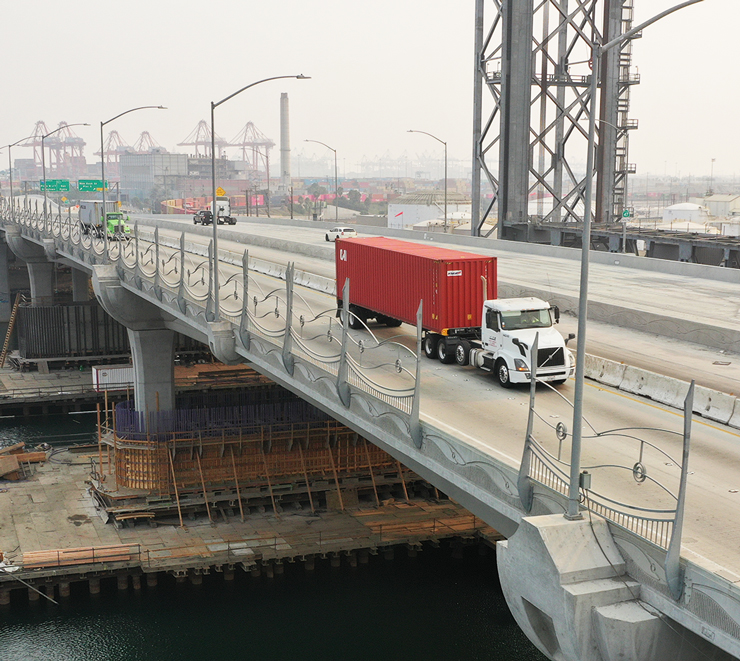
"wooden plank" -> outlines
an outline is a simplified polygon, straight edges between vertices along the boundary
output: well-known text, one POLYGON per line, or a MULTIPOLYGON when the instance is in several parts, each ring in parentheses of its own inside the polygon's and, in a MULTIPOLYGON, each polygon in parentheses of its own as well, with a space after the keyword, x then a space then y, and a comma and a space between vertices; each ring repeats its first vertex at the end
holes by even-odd
POLYGON ((3 476, 18 470, 19 468, 18 455, 8 455, 6 456, 0 456, 0 476, 3 476))
POLYGON ((9 454, 16 454, 22 452, 25 446, 25 442, 20 442, 10 446, 0 448, 0 455, 9 454))

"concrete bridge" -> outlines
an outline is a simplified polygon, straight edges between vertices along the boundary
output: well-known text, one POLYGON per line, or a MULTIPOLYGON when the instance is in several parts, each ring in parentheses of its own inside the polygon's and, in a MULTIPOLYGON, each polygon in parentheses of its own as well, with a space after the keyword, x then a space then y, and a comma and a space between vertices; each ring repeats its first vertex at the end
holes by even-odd
MULTIPOLYGON (((503 392, 469 371, 423 364, 414 333, 351 332, 334 318, 333 278, 246 253, 244 239, 221 230, 219 255, 220 307, 215 310, 210 232, 162 221, 140 223, 129 241, 115 242, 83 233, 76 219, 59 213, 46 219, 36 209, 0 210, 0 227, 8 247, 28 264, 33 299, 40 302, 51 296, 51 262, 62 262, 75 268, 78 287, 91 275, 96 296, 107 311, 129 329, 136 376, 136 408, 141 414, 173 408, 172 347, 175 330, 207 343, 216 357, 227 363, 245 362, 377 444, 508 537, 498 548, 499 573, 507 601, 521 628, 548 658, 573 660, 734 658, 740 655, 740 554, 735 547, 739 508, 717 511, 713 486, 698 485, 702 500, 698 507, 686 504, 688 430, 670 410, 623 410, 613 393, 598 393, 583 460, 599 486, 582 485, 582 521, 565 520, 570 435, 566 423, 571 405, 557 391, 503 392), (700 543, 688 552, 689 536, 700 543), (721 545, 724 553, 712 556, 714 545, 721 545)), ((716 451, 720 430, 700 428, 693 431, 692 471, 716 477, 718 491, 724 490, 738 459, 716 451)))

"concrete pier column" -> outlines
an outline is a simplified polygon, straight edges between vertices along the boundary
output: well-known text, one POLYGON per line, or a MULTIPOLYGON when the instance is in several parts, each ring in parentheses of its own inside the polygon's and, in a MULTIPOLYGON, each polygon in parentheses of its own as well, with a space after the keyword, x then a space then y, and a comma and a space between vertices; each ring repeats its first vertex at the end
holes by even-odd
POLYGON ((190 574, 190 580, 192 585, 196 586, 200 586, 202 583, 203 579, 203 575, 199 572, 198 573, 194 573, 190 574))
POLYGON ((274 571, 276 575, 283 575, 284 573, 284 565, 282 561, 276 561, 274 564, 274 571))
POLYGON ((43 590, 43 586, 39 586, 36 590, 30 588, 28 590, 28 594, 29 602, 38 602, 40 598, 40 594, 37 590, 43 590))
POLYGON ((132 586, 135 591, 140 591, 142 586, 141 581, 141 576, 137 574, 131 576, 132 582, 132 586))
POLYGON ((134 372, 135 404, 136 411, 168 411, 175 409, 174 366, 174 332, 168 329, 150 330, 128 330, 129 343, 131 347, 134 372))
POLYGON ((35 306, 53 305, 54 283, 54 264, 49 262, 44 259, 43 261, 31 261, 27 262, 30 283, 32 303, 35 306))
POLYGON ((176 575, 176 583, 179 584, 185 583, 187 579, 187 576, 185 575, 178 575, 180 574, 176 575))
POLYGON ((350 567, 356 568, 358 563, 357 556, 357 554, 353 551, 348 554, 348 560, 350 567))
POLYGON ((58 584, 58 593, 60 598, 66 598, 70 597, 71 592, 70 583, 66 581, 63 581, 58 584))
POLYGON ((330 558, 330 564, 332 568, 336 568, 340 567, 340 563, 341 559, 339 553, 331 553, 330 558))
POLYGON ((170 411, 175 408, 174 369, 174 332, 167 326, 175 321, 171 315, 122 287, 115 266, 94 266, 92 280, 95 294, 105 311, 127 328, 133 358, 135 389, 135 409, 140 412, 170 411))
POLYGON ((10 606, 10 590, 4 589, 0 591, 0 607, 5 606, 10 606))
POLYGON ((96 595, 100 593, 100 578, 90 578, 88 582, 89 586, 89 593, 92 595, 96 595))
POLYGON ((417 548, 413 546, 409 546, 407 550, 409 559, 416 559, 418 555, 418 550, 417 548))
POLYGON ((266 577, 272 579, 274 576, 274 570, 273 563, 269 562, 268 562, 263 565, 266 577))
POLYGON ((315 556, 311 555, 310 556, 306 556, 304 562, 304 567, 306 571, 313 571, 315 568, 315 556))
POLYGON ((90 299, 89 292, 90 277, 84 270, 73 268, 71 269, 72 279, 73 302, 86 302, 90 299))
POLYGON ((129 584, 129 578, 128 574, 117 574, 117 587, 119 591, 124 591, 128 590, 129 584))
POLYGON ((363 549, 359 551, 359 564, 362 565, 368 565, 369 563, 369 551, 365 549, 363 549))
POLYGON ((157 573, 146 573, 146 582, 147 588, 153 588, 157 586, 158 581, 158 577, 157 573))
POLYGON ((0 323, 6 323, 9 321, 12 308, 12 304, 9 281, 8 258, 8 246, 4 241, 0 241, 0 323))
POLYGON ((385 560, 390 561, 394 560, 394 556, 395 552, 393 547, 386 547, 383 551, 383 555, 385 560))
POLYGON ((235 577, 235 573, 233 569, 229 569, 227 568, 223 570, 224 581, 226 582, 230 582, 234 581, 235 577))

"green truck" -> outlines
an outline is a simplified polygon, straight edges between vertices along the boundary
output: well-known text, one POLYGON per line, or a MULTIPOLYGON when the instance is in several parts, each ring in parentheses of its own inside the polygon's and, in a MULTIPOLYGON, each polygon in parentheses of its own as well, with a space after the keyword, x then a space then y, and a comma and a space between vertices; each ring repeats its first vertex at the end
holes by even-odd
MULTIPOLYGON (((79 207, 79 221, 84 234, 91 234, 103 238, 103 203, 99 201, 81 201, 79 207)), ((117 202, 106 202, 106 226, 109 240, 125 240, 129 238, 131 231, 128 225, 129 218, 119 211, 117 202)))

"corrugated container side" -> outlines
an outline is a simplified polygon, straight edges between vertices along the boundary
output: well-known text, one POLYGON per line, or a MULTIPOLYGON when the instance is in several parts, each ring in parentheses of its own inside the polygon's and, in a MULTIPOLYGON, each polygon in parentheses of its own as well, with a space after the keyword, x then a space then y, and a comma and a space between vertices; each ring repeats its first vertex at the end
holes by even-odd
POLYGON ((367 239, 349 239, 336 241, 336 265, 338 298, 342 299, 342 288, 346 278, 350 278, 350 303, 411 324, 416 324, 416 314, 420 300, 424 300, 423 317, 423 328, 438 332, 445 328, 480 327, 483 295, 481 276, 485 276, 488 282, 488 297, 493 298, 496 294, 496 259, 452 250, 380 237, 367 239))

